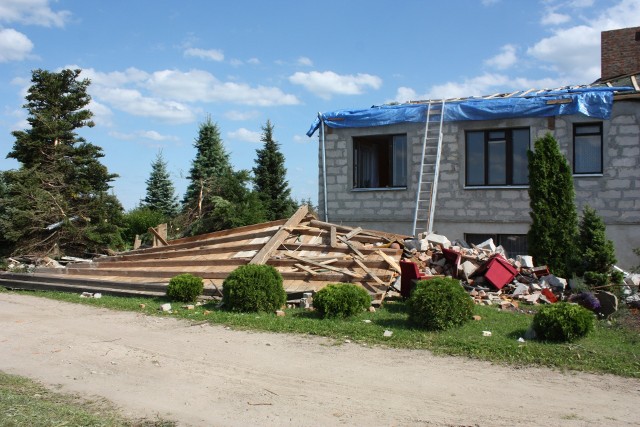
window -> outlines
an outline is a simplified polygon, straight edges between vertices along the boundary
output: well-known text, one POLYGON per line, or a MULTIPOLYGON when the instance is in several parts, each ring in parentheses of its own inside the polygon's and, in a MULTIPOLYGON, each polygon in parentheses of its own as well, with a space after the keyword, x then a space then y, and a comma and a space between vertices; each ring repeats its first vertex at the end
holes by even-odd
POLYGON ((587 124, 574 124, 574 141, 573 158, 574 174, 602 174, 603 170, 602 155, 602 123, 589 123, 587 124))
POLYGON ((518 255, 527 255, 528 248, 527 241, 527 234, 477 234, 465 233, 465 241, 470 244, 479 244, 491 238, 496 246, 501 245, 509 257, 514 258, 518 255))
POLYGON ((354 167, 353 184, 354 188, 404 188, 407 184, 407 135, 383 135, 380 136, 354 137, 354 167))
POLYGON ((530 144, 530 132, 528 128, 494 130, 480 131, 466 131, 466 186, 495 186, 528 185, 528 163, 527 154, 530 144))

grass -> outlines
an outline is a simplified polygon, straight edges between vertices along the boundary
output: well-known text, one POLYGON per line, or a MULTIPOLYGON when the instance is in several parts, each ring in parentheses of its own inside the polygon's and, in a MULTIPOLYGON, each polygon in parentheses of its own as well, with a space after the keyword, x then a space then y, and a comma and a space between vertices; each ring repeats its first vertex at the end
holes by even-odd
POLYGON ((121 417, 111 403, 103 399, 90 400, 73 395, 54 392, 37 383, 25 378, 0 372, 0 425, 7 427, 30 426, 28 427, 51 426, 96 426, 164 427, 175 426, 174 422, 159 420, 132 420, 121 417))
MULTIPOLYGON (((524 336, 533 319, 532 312, 513 312, 501 311, 492 306, 475 306, 474 314, 481 316, 481 320, 468 322, 461 327, 440 332, 427 332, 408 325, 405 304, 400 301, 387 301, 383 307, 375 312, 365 312, 350 319, 322 319, 315 313, 296 308, 285 310, 286 317, 278 317, 271 313, 243 314, 229 312, 216 308, 216 301, 188 310, 180 307, 184 304, 172 302, 173 312, 169 314, 159 311, 160 305, 169 301, 163 298, 131 298, 104 296, 100 299, 80 298, 78 294, 38 291, 31 294, 59 300, 118 310, 141 312, 148 315, 173 317, 228 326, 238 329, 256 330, 272 332, 305 334, 327 337, 341 343, 347 339, 353 342, 368 345, 382 345, 395 348, 427 349, 435 354, 461 356, 515 366, 544 366, 559 369, 612 374, 628 377, 640 378, 640 328, 634 326, 623 318, 610 322, 598 321, 594 332, 587 337, 573 343, 560 344, 535 341, 518 342, 519 338, 524 336), (392 337, 383 337, 385 330, 393 331, 392 337), (491 336, 483 337, 483 331, 491 331, 491 336)), ((618 316, 638 318, 625 309, 618 311, 618 316)), ((533 306, 523 306, 527 310, 534 310, 533 306)))

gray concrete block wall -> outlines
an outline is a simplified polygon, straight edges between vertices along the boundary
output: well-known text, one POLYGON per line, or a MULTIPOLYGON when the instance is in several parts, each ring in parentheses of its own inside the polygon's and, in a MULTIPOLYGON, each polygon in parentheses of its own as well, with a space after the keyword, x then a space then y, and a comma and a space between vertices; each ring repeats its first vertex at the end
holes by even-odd
MULTIPOLYGON (((329 129, 325 138, 329 221, 406 234, 411 232, 424 132, 424 124, 401 124, 374 128, 329 129), (357 136, 406 133, 408 146, 408 180, 407 189, 352 190, 352 137, 357 136)), ((535 140, 549 132, 559 141, 561 151, 568 159, 572 159, 574 123, 600 121, 580 116, 562 116, 554 118, 529 118, 476 122, 459 122, 445 123, 434 229, 452 239, 461 238, 467 233, 526 234, 530 223, 528 191, 526 187, 465 188, 465 131, 522 127, 530 127, 532 148, 535 140)), ((608 233, 628 242, 617 249, 621 264, 630 266, 640 263, 631 252, 633 242, 640 248, 640 108, 634 102, 615 102, 611 120, 603 122, 604 143, 603 174, 596 176, 575 176, 576 203, 579 211, 587 204, 596 209, 608 225, 608 233)), ((323 214, 322 155, 319 151, 319 213, 323 214)))

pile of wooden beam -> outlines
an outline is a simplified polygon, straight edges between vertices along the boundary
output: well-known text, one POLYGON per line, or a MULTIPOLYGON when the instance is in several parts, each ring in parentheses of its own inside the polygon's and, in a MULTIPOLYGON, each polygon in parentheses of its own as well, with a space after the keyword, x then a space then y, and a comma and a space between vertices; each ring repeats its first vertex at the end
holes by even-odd
MULTIPOLYGON (((157 239, 156 247, 139 249, 107 257, 96 258, 89 262, 71 264, 63 268, 39 268, 33 273, 10 276, 17 283, 15 276, 22 276, 24 282, 40 283, 36 288, 43 289, 47 281, 55 279, 58 288, 77 284, 80 290, 114 294, 119 289, 136 293, 162 294, 170 279, 178 274, 189 273, 204 278, 206 295, 221 295, 223 282, 227 275, 239 266, 246 264, 268 264, 276 268, 283 276, 285 290, 293 300, 305 292, 315 292, 330 283, 347 282, 358 284, 367 290, 377 301, 381 300, 400 272, 398 264, 403 250, 389 247, 396 241, 402 242, 407 237, 382 232, 342 226, 319 221, 303 205, 291 218, 173 240, 157 239)), ((18 284, 13 286, 6 283, 10 275, 4 274, 0 276, 0 284, 9 287, 22 287, 18 284)))

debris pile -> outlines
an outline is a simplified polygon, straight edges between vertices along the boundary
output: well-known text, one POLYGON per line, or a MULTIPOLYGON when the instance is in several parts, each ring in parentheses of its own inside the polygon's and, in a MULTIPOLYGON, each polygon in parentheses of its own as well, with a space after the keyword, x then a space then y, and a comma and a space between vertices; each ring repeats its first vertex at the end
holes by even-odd
MULTIPOLYGON (((613 293, 603 290, 599 290, 593 294, 589 292, 572 292, 577 285, 566 279, 553 275, 547 266, 536 266, 531 256, 519 255, 510 259, 502 246, 496 246, 491 238, 477 245, 470 245, 462 240, 452 242, 443 235, 429 233, 418 239, 409 239, 404 241, 403 266, 414 264, 415 273, 409 268, 404 269, 400 287, 401 294, 406 297, 410 294, 410 288, 416 281, 445 276, 459 279, 477 304, 496 305, 505 310, 518 310, 521 304, 550 304, 560 301, 575 302, 595 312, 605 319, 617 310, 618 299, 613 293)), ((640 275, 627 273, 623 287, 623 294, 627 295, 624 301, 631 306, 640 308, 640 295, 637 288, 640 283, 640 275)))

